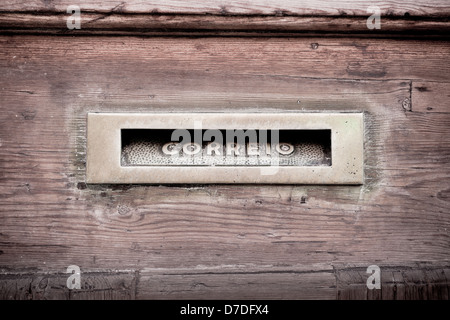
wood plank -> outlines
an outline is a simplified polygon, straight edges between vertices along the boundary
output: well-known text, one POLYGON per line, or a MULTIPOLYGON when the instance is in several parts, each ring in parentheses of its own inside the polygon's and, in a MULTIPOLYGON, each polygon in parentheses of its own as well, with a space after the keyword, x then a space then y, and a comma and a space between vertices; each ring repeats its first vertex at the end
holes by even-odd
MULTIPOLYGON (((193 3, 189 1, 162 1, 162 0, 147 2, 136 0, 121 1, 117 0, 96 1, 90 0, 84 0, 76 2, 84 11, 141 13, 150 12, 156 13, 195 14, 242 15, 318 15, 322 16, 327 15, 333 16, 342 15, 355 15, 366 16, 368 7, 376 5, 381 9, 382 15, 402 16, 406 15, 415 16, 448 16, 450 12, 450 5, 446 0, 416 1, 410 0, 400 1, 386 0, 375 3, 365 0, 348 0, 336 2, 328 0, 309 1, 305 0, 286 0, 280 5, 279 1, 269 0, 259 0, 250 2, 238 0, 226 0, 218 2, 214 0, 204 0, 193 3)), ((67 7, 74 4, 69 0, 63 0, 47 2, 33 0, 25 2, 18 0, 4 0, 0 6, 0 11, 17 11, 66 12, 67 7)))
POLYGON ((365 267, 342 267, 336 266, 336 270, 317 265, 315 270, 272 268, 245 268, 237 266, 224 266, 213 268, 179 269, 145 269, 138 272, 123 271, 81 272, 81 289, 67 289, 66 282, 69 274, 59 273, 2 272, 0 276, 0 296, 2 300, 40 300, 44 299, 73 300, 118 300, 141 299, 199 299, 203 300, 220 299, 326 299, 353 300, 415 300, 419 299, 448 300, 448 290, 450 285, 447 279, 450 270, 449 266, 425 266, 419 264, 415 266, 403 266, 381 265, 381 289, 367 289, 366 282, 369 274, 365 273, 365 267))
POLYGON ((231 268, 222 268, 222 270, 191 270, 182 272, 166 270, 165 272, 148 270, 141 271, 137 291, 137 299, 220 299, 259 299, 263 300, 284 299, 335 299, 335 277, 332 270, 328 271, 316 271, 312 272, 302 271, 297 271, 290 269, 284 271, 271 268, 270 270, 257 270, 246 268, 241 269, 231 268))
POLYGON ((81 289, 68 289, 67 284, 67 280, 70 274, 58 273, 6 273, 2 272, 0 275, 0 299, 5 300, 135 300, 136 282, 134 273, 118 272, 114 273, 100 272, 91 272, 85 273, 82 271, 80 275, 81 283, 81 289))
POLYGON ((33 13, 6 13, 0 14, 0 30, 4 33, 60 34, 81 35, 125 35, 158 36, 164 35, 173 36, 218 36, 289 36, 294 37, 315 34, 329 34, 342 37, 356 36, 361 37, 381 36, 386 37, 401 37, 438 36, 445 37, 449 34, 450 26, 446 19, 442 20, 436 18, 431 20, 414 18, 382 17, 380 29, 367 29, 367 17, 354 17, 344 16, 334 17, 312 16, 250 16, 182 15, 127 14, 113 13, 83 13, 80 29, 68 30, 67 23, 70 14, 41 15, 33 13))
POLYGON ((412 110, 419 112, 431 112, 446 113, 450 112, 450 82, 426 82, 414 81, 412 84, 412 97, 414 105, 412 110))
MULTIPOLYGON (((129 98, 156 102, 150 98, 155 94, 150 90, 165 87, 166 92, 175 86, 178 90, 195 76, 204 85, 198 90, 211 89, 210 76, 222 82, 225 87, 233 85, 227 79, 228 75, 235 74, 268 77, 287 76, 285 77, 346 79, 357 80, 366 79, 385 80, 389 79, 438 81, 445 82, 450 74, 450 66, 447 62, 447 58, 450 53, 450 44, 444 41, 409 41, 378 39, 284 38, 206 38, 192 39, 116 37, 107 38, 100 42, 96 37, 66 37, 6 36, 1 38, 3 66, 8 68, 7 76, 12 77, 21 72, 28 72, 30 77, 39 75, 32 73, 30 68, 35 62, 47 69, 39 74, 43 79, 53 80, 56 72, 62 77, 72 77, 71 82, 85 81, 75 76, 78 72, 88 77, 95 87, 76 93, 84 95, 103 92, 111 99, 116 97, 117 90, 109 91, 106 85, 112 88, 118 84, 127 86, 128 90, 141 88, 140 96, 129 98), (116 76, 118 72, 123 73, 128 72, 144 75, 139 78, 133 77, 123 81, 116 76), (143 80, 149 86, 148 77, 159 77, 163 80, 152 84, 151 88, 140 85, 143 80), (69 64, 71 69, 68 73, 52 65, 69 64), (90 63, 92 67, 86 70, 85 63, 90 63)), ((68 84, 66 80, 53 85, 54 90, 63 90, 62 86, 68 84)))
POLYGON ((449 283, 446 277, 446 273, 450 270, 448 266, 427 266, 429 267, 418 265, 414 266, 380 266, 381 272, 381 289, 368 289, 366 283, 369 276, 366 272, 366 267, 347 267, 341 270, 337 267, 336 277, 337 279, 337 298, 343 300, 448 300, 448 291, 449 283))

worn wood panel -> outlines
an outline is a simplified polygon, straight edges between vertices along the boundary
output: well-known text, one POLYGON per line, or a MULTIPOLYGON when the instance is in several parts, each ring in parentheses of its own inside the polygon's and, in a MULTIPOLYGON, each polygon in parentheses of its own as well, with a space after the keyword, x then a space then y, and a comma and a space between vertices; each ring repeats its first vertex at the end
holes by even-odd
MULTIPOLYGON (((123 38, 3 36, 0 65, 0 205, 0 265, 13 271, 34 267, 37 272, 62 270, 72 263, 88 269, 142 271, 143 283, 137 287, 142 297, 187 296, 191 285, 203 281, 197 270, 203 268, 212 273, 207 282, 223 289, 225 298, 233 298, 234 294, 285 298, 290 297, 324 297, 333 292, 331 270, 333 266, 348 263, 368 265, 386 262, 402 265, 417 261, 445 264, 449 261, 450 130, 448 114, 416 112, 413 82, 448 81, 448 43, 435 41, 355 40, 343 39, 226 39, 222 38, 176 39, 123 38), (366 124, 365 161, 366 180, 363 186, 307 186, 229 185, 173 186, 85 185, 85 116, 87 111, 202 111, 364 111, 366 124), (306 281, 306 286, 282 291, 266 273, 286 284, 306 281), (250 278, 255 284, 246 292, 240 282, 250 278), (144 285, 153 281, 162 285, 152 291, 144 285), (345 72, 350 67, 359 65, 359 72, 345 72), (178 286, 187 290, 179 293, 172 291, 178 286), (227 281, 235 285, 227 291, 227 281), (278 289, 271 296, 268 288, 278 289), (220 274, 229 269, 230 275, 220 274)), ((192 293, 205 298, 213 289, 199 285, 192 293)))
POLYGON ((6 273, 2 272, 0 275, 0 299, 3 300, 135 300, 136 284, 135 274, 131 272, 82 272, 80 276, 81 282, 81 289, 68 289, 67 284, 67 280, 70 274, 58 273, 42 273, 38 272, 20 274, 14 273, 6 273))
POLYGON ((305 272, 293 270, 252 270, 248 268, 243 269, 224 268, 220 270, 193 270, 181 272, 167 270, 166 273, 146 271, 141 272, 136 294, 138 299, 262 299, 266 300, 279 299, 335 299, 336 281, 332 270, 325 271, 305 272))
POLYGON ((368 276, 365 267, 336 266, 332 269, 323 265, 316 265, 314 271, 268 267, 252 268, 242 268, 227 265, 211 268, 179 269, 146 269, 134 272, 81 272, 81 289, 67 289, 66 282, 69 274, 33 272, 19 273, 3 272, 0 276, 0 299, 5 300, 86 300, 173 299, 199 299, 203 300, 220 299, 329 299, 352 300, 449 300, 449 280, 450 270, 448 266, 419 264, 396 266, 388 265, 381 265, 380 289, 368 289, 366 284, 368 276))
POLYGON ((338 267, 336 273, 337 289, 337 299, 346 300, 449 300, 449 284, 447 276, 449 272, 449 266, 422 266, 418 264, 414 266, 380 266, 381 272, 380 289, 368 289, 366 283, 369 276, 366 272, 367 267, 347 267, 341 270, 338 267))
MULTIPOLYGON (((146 97, 150 100, 152 87, 145 87, 139 84, 143 81, 149 85, 148 77, 157 78, 161 80, 151 85, 161 87, 175 95, 187 81, 195 77, 204 82, 200 89, 212 89, 213 83, 208 83, 204 80, 212 77, 222 82, 224 86, 231 85, 226 80, 230 74, 257 75, 264 77, 284 76, 304 78, 363 79, 385 80, 391 79, 439 81, 443 82, 448 81, 450 47, 446 41, 413 41, 376 39, 290 38, 202 38, 197 39, 181 38, 153 38, 113 37, 101 40, 96 38, 84 37, 64 37, 4 36, 1 40, 2 51, 0 53, 5 64, 8 68, 6 76, 13 77, 17 74, 28 73, 28 77, 39 77, 45 84, 52 85, 52 92, 62 91, 72 83, 78 83, 84 91, 76 93, 86 96, 96 92, 100 96, 108 93, 111 101, 118 94, 124 95, 124 91, 114 87, 118 84, 117 72, 134 74, 127 77, 127 88, 141 88, 141 100, 146 97), (49 72, 30 72, 31 61, 39 61, 49 72), (58 77, 65 77, 66 80, 55 82, 58 77), (89 86, 84 86, 79 82, 89 83, 89 86), (107 85, 116 90, 110 92, 107 85), (92 65, 85 70, 88 62, 92 65), (79 77, 79 74, 90 79, 79 77), (59 65, 59 69, 51 65, 59 65)), ((73 90, 64 90, 67 96, 74 94, 73 90)), ((36 85, 30 78, 29 85, 36 85)), ((127 100, 133 102, 131 95, 127 100)), ((22 86, 28 84, 22 81, 22 86)), ((60 97, 65 96, 60 92, 60 97)))
POLYGON ((352 17, 344 16, 334 17, 312 16, 244 16, 188 15, 170 15, 103 13, 90 13, 82 12, 80 29, 68 29, 67 20, 72 16, 68 14, 41 15, 33 13, 0 13, 0 30, 5 33, 62 34, 85 35, 131 35, 150 36, 173 35, 196 36, 202 35, 241 36, 290 36, 294 37, 315 34, 330 34, 341 37, 361 36, 406 37, 435 36, 446 37, 450 31, 450 23, 445 19, 427 19, 382 17, 380 29, 367 29, 367 17, 352 17))
MULTIPOLYGON (((204 0, 195 2, 174 0, 166 1, 161 0, 148 2, 133 0, 122 1, 116 0, 104 0, 100 1, 84 0, 76 2, 83 10, 101 12, 138 12, 200 14, 217 14, 222 15, 235 14, 286 15, 329 15, 333 16, 340 15, 367 15, 367 8, 375 5, 379 7, 383 15, 390 15, 401 16, 405 15, 424 16, 447 16, 450 12, 450 4, 445 0, 415 1, 411 0, 399 1, 387 0, 375 2, 368 0, 347 0, 338 2, 327 0, 310 1, 306 0, 286 0, 281 3, 274 0, 259 0, 255 1, 229 0, 218 1, 214 0, 204 0)), ((66 12, 67 6, 75 4, 69 0, 60 0, 44 1, 34 0, 25 2, 18 0, 4 0, 0 6, 1 11, 35 11, 66 12)))
POLYGON ((446 113, 450 112, 450 82, 426 82, 414 81, 412 84, 412 97, 414 101, 414 105, 413 110, 419 112, 437 112, 441 113, 446 112, 446 113))

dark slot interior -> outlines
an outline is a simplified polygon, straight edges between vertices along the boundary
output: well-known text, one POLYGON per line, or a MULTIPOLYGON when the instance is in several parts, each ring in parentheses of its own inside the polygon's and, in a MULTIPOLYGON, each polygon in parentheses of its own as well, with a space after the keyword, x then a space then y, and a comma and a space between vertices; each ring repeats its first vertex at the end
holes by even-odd
MULTIPOLYGON (((173 129, 121 129, 121 166, 171 166, 175 165, 208 166, 232 165, 239 166, 260 166, 271 165, 271 159, 278 156, 278 166, 331 166, 331 130, 278 130, 280 144, 277 149, 277 141, 272 141, 272 130, 242 130, 245 138, 238 141, 234 130, 217 130, 213 132, 214 137, 218 135, 222 137, 222 141, 218 140, 219 152, 208 154, 208 145, 211 141, 200 140, 201 150, 197 147, 198 153, 194 155, 185 154, 181 145, 177 146, 180 151, 176 153, 177 159, 163 152, 163 146, 167 143, 172 142, 173 129), (249 143, 258 145, 259 155, 249 154, 249 143), (239 155, 227 153, 228 143, 235 143, 231 145, 238 148, 239 155), (282 148, 293 151, 289 154, 280 154, 277 150, 283 151, 282 148)), ((206 130, 188 130, 190 139, 184 141, 183 145, 198 141, 198 137, 204 137, 206 130)), ((213 137, 211 142, 216 142, 213 137)), ((180 142, 180 139, 173 142, 180 142)))

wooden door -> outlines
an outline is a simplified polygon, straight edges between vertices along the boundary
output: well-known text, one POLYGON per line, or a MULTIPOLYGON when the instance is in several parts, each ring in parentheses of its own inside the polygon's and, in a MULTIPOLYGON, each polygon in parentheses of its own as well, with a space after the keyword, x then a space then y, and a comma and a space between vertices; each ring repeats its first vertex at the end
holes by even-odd
POLYGON ((251 4, 237 1, 201 1, 195 4, 185 1, 80 1, 81 29, 67 28, 73 12, 66 13, 71 1, 8 1, 0 3, 0 82, 1 86, 0 121, 0 298, 5 299, 215 299, 448 299, 450 272, 450 117, 449 100, 450 84, 449 3, 445 1, 386 1, 379 3, 381 29, 368 29, 369 5, 363 1, 348 1, 338 5, 330 1, 296 2, 255 1, 251 4), (284 112, 363 111, 365 121, 364 162, 364 182, 361 186, 220 184, 206 185, 86 185, 86 113, 91 112, 163 112, 284 112), (67 289, 67 269, 70 265, 80 266, 82 289, 67 289), (367 288, 368 266, 377 265, 381 271, 381 289, 367 288))

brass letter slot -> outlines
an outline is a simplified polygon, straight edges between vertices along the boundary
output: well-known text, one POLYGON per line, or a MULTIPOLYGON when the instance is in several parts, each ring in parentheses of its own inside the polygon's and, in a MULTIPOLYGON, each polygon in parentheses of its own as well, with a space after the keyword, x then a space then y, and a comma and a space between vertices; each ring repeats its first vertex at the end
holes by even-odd
POLYGON ((234 114, 218 113, 155 113, 151 114, 125 113, 88 113, 87 182, 92 183, 264 183, 291 184, 363 184, 363 113, 283 113, 250 114, 238 113, 234 114))

